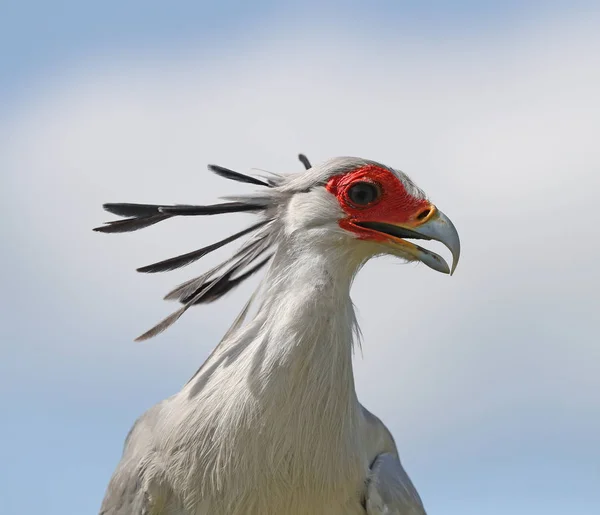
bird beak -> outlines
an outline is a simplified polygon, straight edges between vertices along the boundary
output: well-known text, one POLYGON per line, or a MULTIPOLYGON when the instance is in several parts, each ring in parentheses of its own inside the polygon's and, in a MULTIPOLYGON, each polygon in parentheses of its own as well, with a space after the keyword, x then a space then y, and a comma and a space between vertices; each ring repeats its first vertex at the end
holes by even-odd
POLYGON ((458 263, 460 255, 460 242, 458 234, 452 222, 447 216, 432 205, 428 214, 422 221, 403 223, 363 222, 356 225, 388 235, 384 244, 401 254, 407 254, 416 260, 420 261, 436 271, 452 275, 458 263), (414 243, 405 240, 408 239, 438 240, 450 250, 453 260, 451 268, 441 256, 414 243))

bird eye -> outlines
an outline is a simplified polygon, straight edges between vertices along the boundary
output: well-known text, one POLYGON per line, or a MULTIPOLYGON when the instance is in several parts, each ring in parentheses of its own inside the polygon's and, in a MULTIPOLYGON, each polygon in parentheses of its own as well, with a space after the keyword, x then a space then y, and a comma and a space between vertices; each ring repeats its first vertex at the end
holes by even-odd
POLYGON ((359 206, 366 206, 377 200, 380 195, 380 191, 376 184, 368 182, 357 182, 350 187, 347 191, 347 195, 352 204, 359 206))

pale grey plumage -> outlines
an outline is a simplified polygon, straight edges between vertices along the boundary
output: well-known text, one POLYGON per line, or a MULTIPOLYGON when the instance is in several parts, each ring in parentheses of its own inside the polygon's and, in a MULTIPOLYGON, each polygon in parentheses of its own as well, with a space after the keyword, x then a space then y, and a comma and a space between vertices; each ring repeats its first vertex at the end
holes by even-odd
MULTIPOLYGON (((396 445, 386 426, 357 401, 352 370, 352 349, 359 333, 349 292, 354 275, 369 258, 382 252, 377 243, 359 243, 336 223, 344 215, 334 198, 322 187, 329 177, 374 162, 353 158, 339 158, 314 168, 306 161, 307 171, 289 176, 271 175, 266 191, 233 198, 236 202, 268 205, 261 215, 266 223, 240 252, 245 260, 242 267, 252 265, 260 255, 273 253, 265 279, 226 335, 193 378, 176 394, 153 407, 138 419, 127 438, 121 460, 109 484, 100 513, 104 515, 280 515, 361 515, 425 515, 421 500, 399 461, 396 445)), ((203 275, 175 289, 169 298, 188 299, 208 280, 203 275)), ((403 173, 393 171, 414 196, 425 196, 403 173)), ((216 278, 225 268, 216 267, 207 276, 216 278)), ((220 174, 235 178, 228 170, 220 174)))

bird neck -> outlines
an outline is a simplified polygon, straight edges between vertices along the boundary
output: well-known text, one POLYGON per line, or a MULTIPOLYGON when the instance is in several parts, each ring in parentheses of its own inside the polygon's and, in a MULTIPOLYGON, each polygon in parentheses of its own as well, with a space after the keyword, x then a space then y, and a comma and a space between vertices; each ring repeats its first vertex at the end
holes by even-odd
POLYGON ((248 323, 238 328, 237 322, 185 390, 184 398, 193 399, 198 431, 207 431, 194 439, 207 444, 198 451, 216 461, 213 469, 219 471, 219 480, 234 488, 241 483, 243 491, 261 491, 255 484, 268 473, 285 479, 283 484, 301 485, 316 490, 340 483, 340 477, 359 478, 361 469, 355 453, 360 424, 361 409, 356 396, 352 367, 353 336, 357 331, 353 307, 349 294, 352 278, 360 266, 360 261, 334 247, 284 242, 279 244, 270 268, 257 293, 257 313, 248 323))
POLYGON ((325 414, 335 402, 341 409, 347 409, 341 404, 355 400, 354 381, 352 367, 352 351, 355 334, 358 330, 350 294, 352 280, 361 263, 359 258, 331 244, 307 244, 301 241, 287 241, 279 246, 270 269, 261 287, 263 302, 254 321, 261 328, 253 344, 256 357, 261 355, 256 371, 262 379, 260 387, 271 396, 275 387, 288 402, 295 396, 309 409, 325 414))

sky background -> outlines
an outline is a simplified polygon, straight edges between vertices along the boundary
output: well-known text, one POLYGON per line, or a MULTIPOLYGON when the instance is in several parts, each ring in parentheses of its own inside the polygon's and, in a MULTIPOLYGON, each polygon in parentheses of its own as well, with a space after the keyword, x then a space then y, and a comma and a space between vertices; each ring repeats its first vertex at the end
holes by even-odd
POLYGON ((280 172, 301 170, 296 154, 304 151, 314 163, 341 154, 375 159, 407 172, 458 227, 463 247, 461 262, 452 278, 418 265, 402 265, 390 257, 370 262, 352 289, 365 341, 354 362, 359 398, 392 429, 404 462, 431 515, 600 514, 600 340, 598 336, 600 152, 600 9, 591 2, 374 1, 370 2, 83 2, 3 1, 0 6, 0 278, 4 293, 0 299, 0 495, 3 514, 96 514, 132 422, 148 407, 177 391, 201 364, 241 308, 257 282, 248 283, 219 303, 191 310, 164 335, 141 345, 131 341, 174 308, 160 299, 171 288, 227 255, 227 249, 189 268, 159 276, 135 274, 136 267, 210 243, 248 224, 244 215, 175 221, 128 235, 102 235, 90 230, 111 217, 100 209, 103 202, 202 203, 248 189, 208 174, 209 161, 242 171, 259 168, 280 172))

